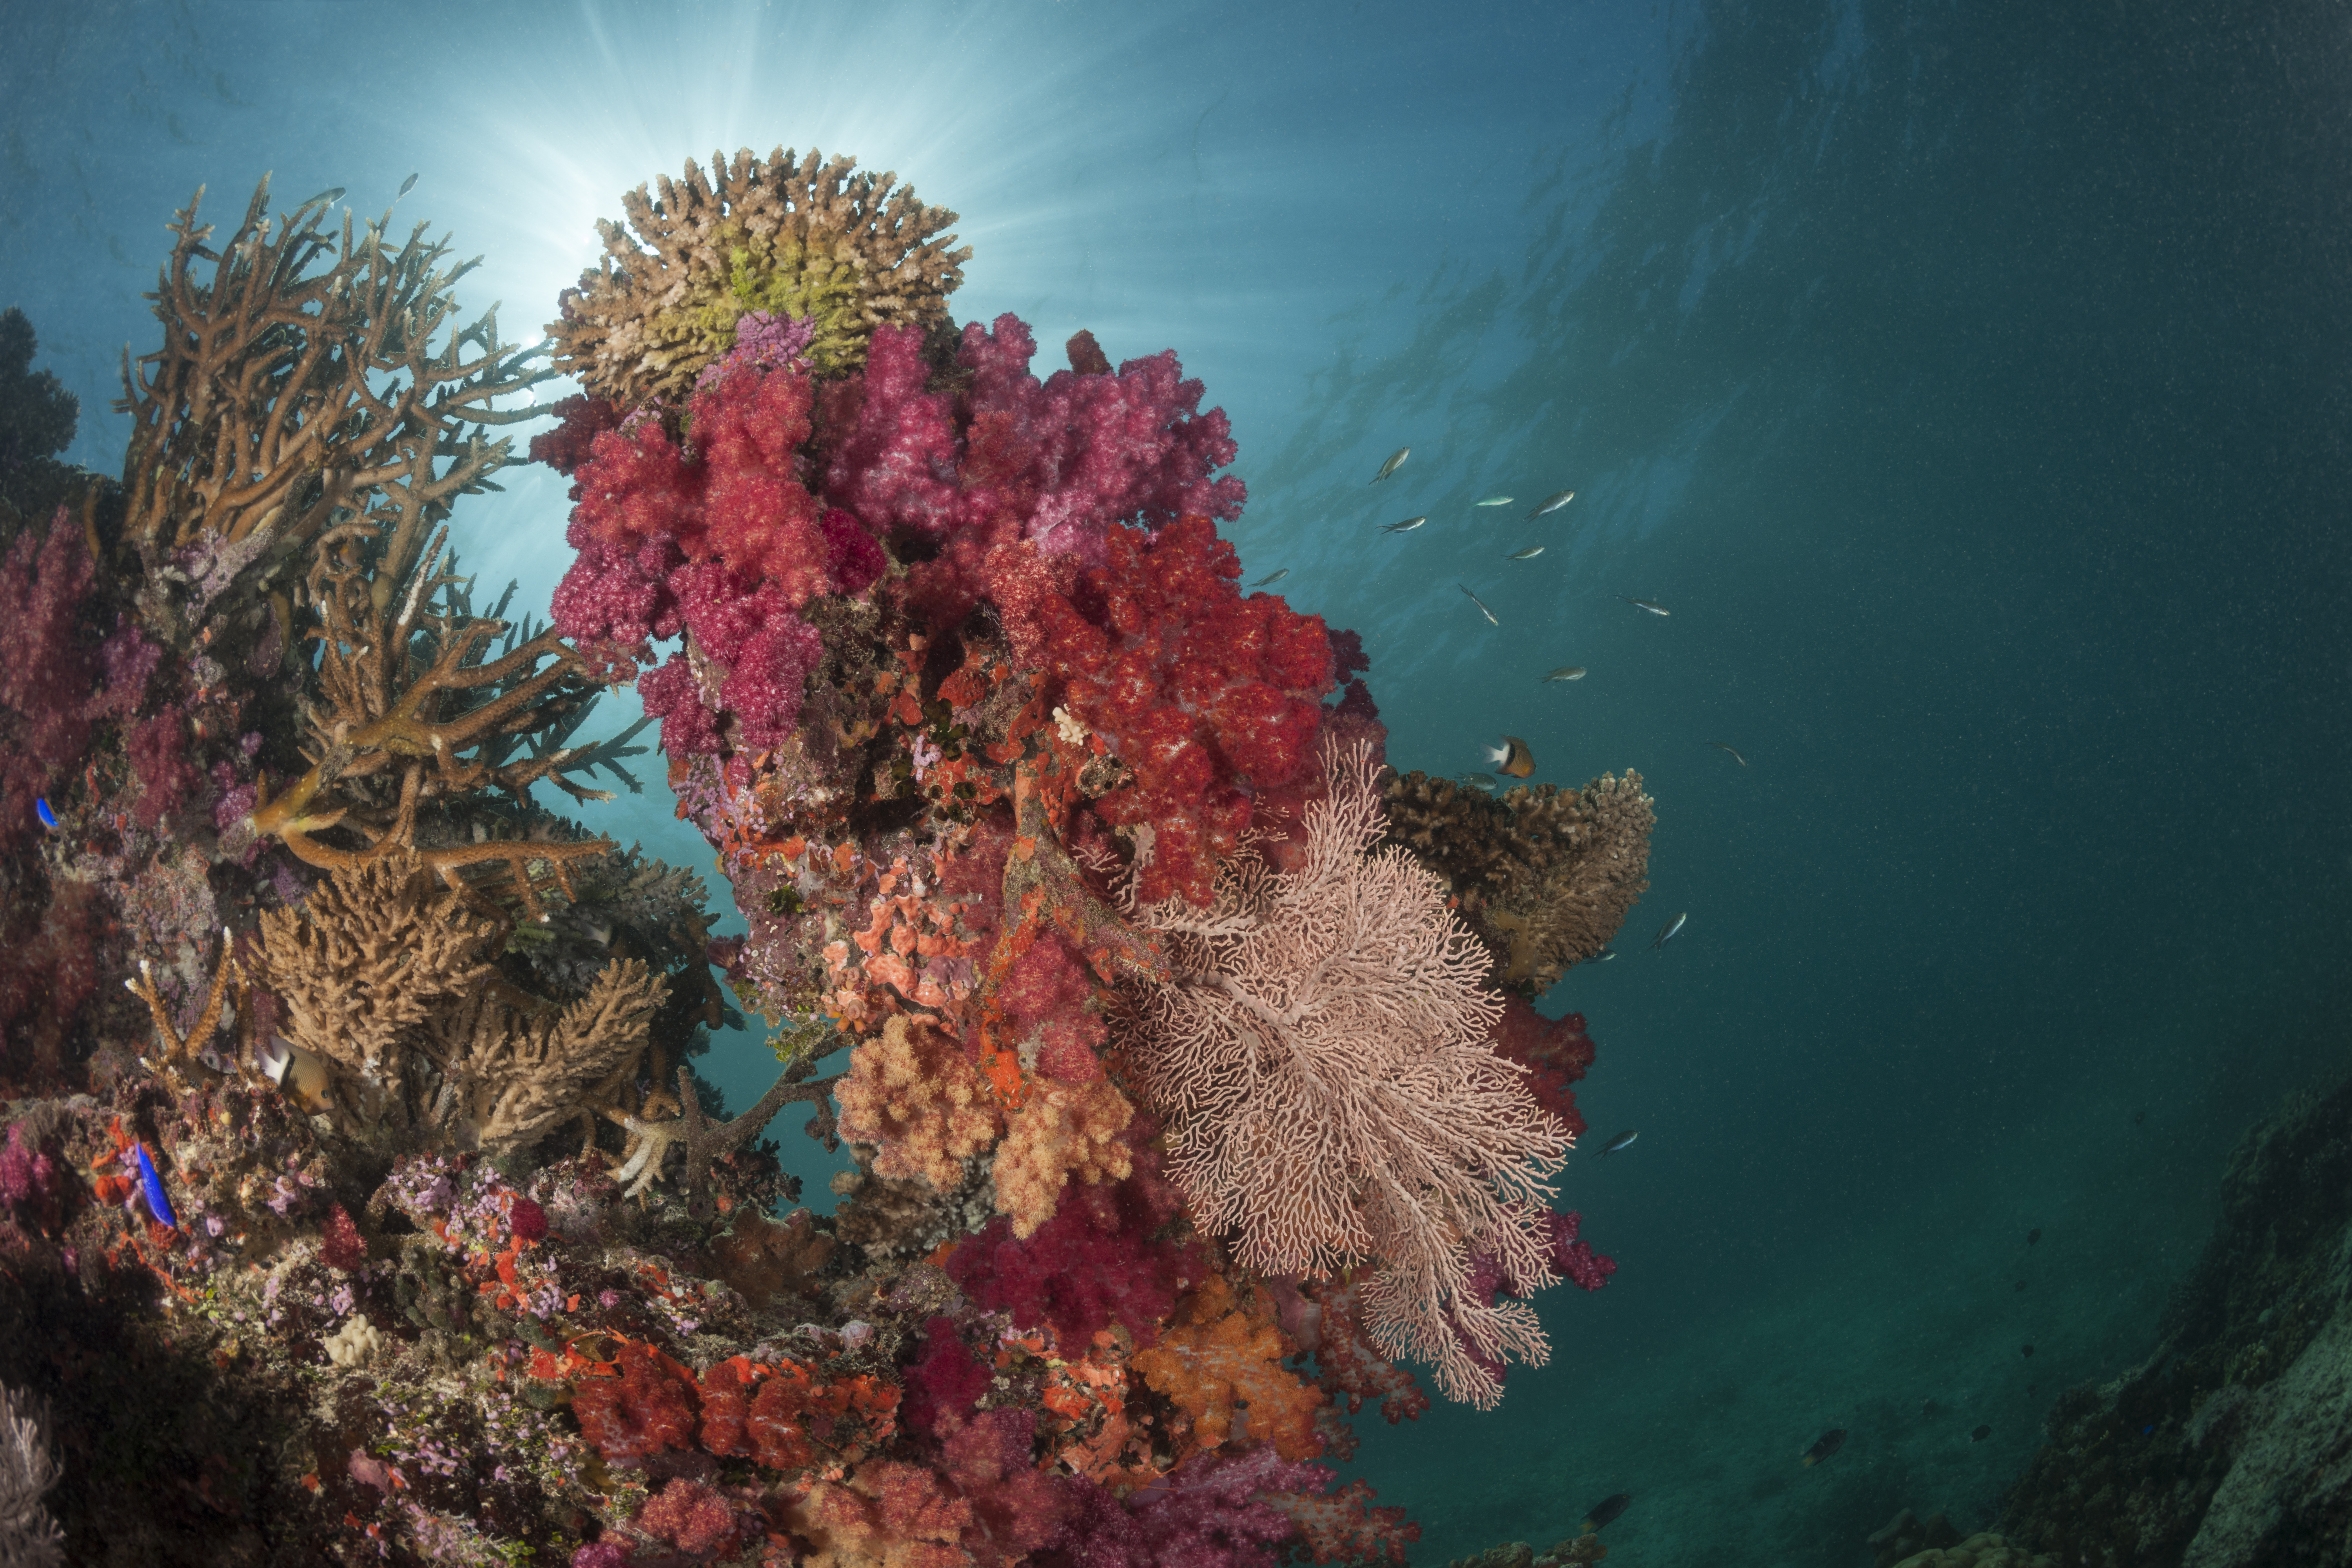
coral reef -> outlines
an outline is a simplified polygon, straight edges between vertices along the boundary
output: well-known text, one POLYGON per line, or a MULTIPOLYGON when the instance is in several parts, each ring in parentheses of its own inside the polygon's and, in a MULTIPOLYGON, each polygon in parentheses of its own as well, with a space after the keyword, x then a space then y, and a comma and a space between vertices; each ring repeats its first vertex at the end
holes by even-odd
POLYGON ((2049 1439, 2011 1492, 1999 1524, 2005 1537, 2056 1559, 2221 1568, 2235 1564, 2352 1563, 2343 1523, 2352 1507, 2346 1433, 2352 1430, 2352 1083, 2322 1094, 2297 1092, 2236 1147, 2224 1172, 2220 1215, 2206 1251, 2167 1310, 2160 1340, 2147 1360, 2105 1384, 2077 1386, 2060 1397, 2048 1420, 2049 1439))
POLYGON ((1567 970, 1604 950, 1647 885, 1648 838, 1656 818, 1639 775, 1629 771, 1622 779, 1608 774, 1572 793, 1553 785, 1515 787, 1498 797, 1416 772, 1391 777, 1383 787, 1391 837, 1444 879, 1466 920, 1492 952, 1494 983, 1532 999, 1551 987, 1567 970))
POLYGON ((512 455, 488 434, 551 369, 457 316, 445 243, 324 221, 325 197, 271 217, 266 184, 226 237, 182 210, 154 304, 164 346, 125 370, 134 431, 121 488, 56 465, 74 409, 33 370, 30 327, 0 320, 0 1387, 48 1402, 55 1447, 0 1409, 0 1540, 40 1562, 54 1513, 64 1561, 132 1564, 571 1562, 577 1568, 903 1568, 1402 1562, 1415 1527, 1334 1471, 1368 1406, 1395 1424, 1428 1408, 1411 1358, 1450 1396, 1491 1405, 1509 1361, 1545 1353, 1534 1293, 1562 1278, 1596 1289, 1613 1269, 1548 1202, 1592 1051, 1580 1016, 1548 1022, 1488 978, 1539 991, 1637 889, 1649 816, 1636 780, 1507 805, 1508 859, 1480 869, 1405 796, 1385 848, 1381 728, 1359 638, 1239 584, 1231 429, 1170 352, 1114 363, 1086 331, 1042 379, 1024 322, 950 323, 953 217, 842 160, 742 155, 635 195, 550 333, 587 389, 530 449, 572 479, 572 563, 544 625, 476 603, 450 546, 457 507, 512 455), (707 838, 747 931, 714 941, 703 883, 546 808, 541 784, 593 803, 646 747, 582 736, 602 689, 637 681, 680 816, 707 838), (771 1025, 775 1079, 732 1116, 691 1060, 744 1012, 771 1025), (803 1209, 767 1133, 797 1103, 809 1138, 849 1152, 832 1215, 803 1209))

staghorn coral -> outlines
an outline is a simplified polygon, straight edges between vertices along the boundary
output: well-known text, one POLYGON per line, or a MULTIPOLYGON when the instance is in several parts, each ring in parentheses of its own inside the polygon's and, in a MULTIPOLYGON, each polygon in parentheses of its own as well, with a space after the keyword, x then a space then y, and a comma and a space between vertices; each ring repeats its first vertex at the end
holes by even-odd
POLYGON ((1464 918, 1493 953, 1495 982, 1532 1000, 1549 988, 1570 968, 1606 948, 1646 886, 1648 839, 1656 816, 1638 773, 1629 771, 1622 779, 1606 774, 1576 792, 1550 785, 1514 788, 1499 798, 1416 772, 1391 777, 1381 789, 1389 823, 1386 842, 1402 846, 1445 881, 1464 918))
POLYGON ((421 553, 405 556, 372 524, 350 521, 327 530, 314 547, 303 600, 320 623, 307 634, 320 646, 316 677, 323 704, 308 710, 310 770, 255 804, 245 824, 253 834, 278 837, 304 862, 325 868, 349 868, 394 852, 412 851, 452 888, 489 908, 466 873, 504 864, 506 887, 531 917, 543 918, 541 879, 576 898, 567 868, 573 860, 605 854, 614 846, 601 838, 526 844, 484 838, 430 847, 418 843, 419 812, 498 789, 528 811, 530 786, 543 778, 581 800, 610 800, 610 792, 583 788, 567 775, 616 763, 627 734, 596 748, 562 745, 595 696, 577 672, 578 658, 554 633, 474 614, 440 532, 421 553), (362 841, 358 847, 339 847, 319 837, 335 828, 362 841))
POLYGON ((556 375, 517 345, 499 344, 494 311, 460 329, 449 287, 477 263, 449 263, 447 241, 425 242, 421 222, 398 251, 387 247, 380 222, 363 225, 356 241, 348 212, 339 237, 319 226, 331 204, 316 197, 271 224, 265 176, 236 228, 214 248, 215 226, 196 222, 202 188, 168 227, 176 238, 152 299, 164 346, 132 365, 125 352, 123 411, 135 426, 125 462, 126 537, 147 552, 182 550, 206 537, 224 543, 310 542, 340 517, 361 511, 394 540, 394 555, 412 554, 457 496, 479 490, 509 452, 509 442, 486 440, 478 427, 537 418, 536 408, 495 409, 494 401, 556 375), (213 263, 208 282, 194 276, 197 261, 213 263))
POLYGON ((627 407, 679 398, 706 367, 735 345, 740 318, 754 311, 808 318, 814 327, 803 352, 819 374, 835 374, 862 363, 868 336, 886 323, 926 330, 946 322, 946 297, 959 286, 970 248, 952 248, 954 213, 923 205, 890 174, 856 173, 855 159, 776 150, 763 161, 745 148, 729 163, 714 152, 709 175, 690 159, 677 183, 665 176, 622 197, 627 226, 599 220, 605 253, 600 267, 562 297, 562 319, 548 325, 562 371, 577 375, 589 394, 627 407))
POLYGON ((1400 849, 1373 849, 1383 825, 1367 749, 1326 757, 1331 796, 1307 810, 1306 861, 1297 873, 1278 873, 1247 854, 1219 868, 1214 903, 1199 912, 1174 901, 1143 911, 1142 921, 1169 940, 1175 982, 1135 987, 1139 1017, 1129 1049, 1146 1100, 1170 1121, 1171 1173, 1204 1230, 1234 1233, 1238 1260, 1265 1273, 1329 1272, 1369 1258, 1383 1265, 1366 1290, 1370 1326, 1384 1345, 1436 1362, 1440 1390, 1486 1407, 1500 1396, 1490 1365, 1510 1354, 1539 1363, 1548 1345, 1533 1310, 1521 1301, 1482 1302, 1470 1289, 1473 1255, 1496 1257, 1509 1279, 1539 1287, 1553 1279, 1538 1216, 1565 1150, 1565 1134, 1486 1042, 1499 1007, 1478 984, 1485 955, 1448 910, 1438 881, 1400 849))

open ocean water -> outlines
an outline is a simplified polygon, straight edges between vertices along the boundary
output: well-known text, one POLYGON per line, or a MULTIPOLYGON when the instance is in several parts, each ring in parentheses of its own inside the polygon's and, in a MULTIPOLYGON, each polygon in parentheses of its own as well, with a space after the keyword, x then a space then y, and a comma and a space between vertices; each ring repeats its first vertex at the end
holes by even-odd
MULTIPOLYGON (((1658 804, 1650 888, 1607 963, 1573 971, 1544 1005, 1584 1013, 1601 1054, 1579 1093, 1594 1136, 1640 1130, 1622 1154, 1572 1158, 1561 1194, 1620 1269, 1605 1291, 1544 1296, 1551 1364, 1512 1372, 1502 1408, 1368 1427, 1356 1468, 1424 1524, 1419 1563, 1565 1535, 1606 1494, 1636 1500, 1607 1532, 1612 1564, 1845 1563, 1899 1506, 1989 1524, 2060 1391, 2137 1363, 2212 1219, 2225 1152, 2284 1091, 2344 1066, 2352 886, 2352 26, 2339 5, 2189 3, 1108 4, 18 4, 0 11, 0 305, 21 305, 82 414, 70 461, 120 468, 119 353, 146 352, 163 224, 199 184, 227 218, 266 170, 281 205, 341 184, 355 213, 429 219, 483 263, 458 293, 527 339, 584 264, 624 188, 740 145, 849 152, 963 215, 962 321, 1018 310, 1048 345, 1089 327, 1115 361, 1172 347, 1232 418, 1250 505, 1226 533, 1293 604, 1361 632, 1395 764, 1459 774, 1507 733, 1528 742, 1541 783, 1638 769, 1658 804), (1851 1433, 1831 1463, 1797 1462, 1827 1428, 1851 1433)), ((457 513, 466 565, 541 612, 564 563, 564 480, 521 467, 457 513)), ((709 852, 672 813, 658 775, 590 823, 698 868, 709 852)), ((774 1070, 755 1036, 722 1040, 708 1068, 740 1104, 774 1070)), ((782 1128, 792 1159, 821 1176, 825 1158, 782 1128)))

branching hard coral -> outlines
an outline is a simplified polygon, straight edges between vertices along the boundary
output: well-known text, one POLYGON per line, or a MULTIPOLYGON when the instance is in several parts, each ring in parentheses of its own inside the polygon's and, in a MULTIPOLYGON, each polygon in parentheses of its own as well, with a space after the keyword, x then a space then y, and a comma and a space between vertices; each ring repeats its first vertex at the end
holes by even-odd
POLYGON ((759 1101, 733 1120, 713 1125, 704 1115, 689 1068, 677 1068, 679 1115, 667 1120, 653 1120, 606 1107, 603 1113, 629 1135, 633 1146, 614 1178, 626 1184, 629 1195, 643 1195, 661 1177, 668 1152, 674 1147, 684 1152, 684 1189, 698 1193, 712 1160, 756 1136, 784 1104, 805 1100, 819 1108, 808 1125, 809 1133, 829 1150, 838 1146, 831 1094, 840 1076, 805 1081, 805 1058, 790 1065, 759 1101))
POLYGON ((1382 791, 1389 818, 1388 842, 1403 846, 1444 881, 1460 901, 1461 913, 1494 954, 1496 981, 1530 998, 1541 994, 1570 968, 1603 950, 1646 887, 1648 840, 1656 816, 1638 774, 1630 771, 1621 779, 1606 774, 1576 792, 1551 785, 1516 788, 1498 798, 1416 772, 1389 779, 1382 791))
POLYGON ((386 854, 413 853, 457 891, 474 897, 467 869, 505 864, 508 886, 529 915, 543 915, 537 879, 550 876, 570 896, 569 862, 611 850, 609 840, 520 844, 497 839, 426 848, 415 837, 420 809, 495 789, 527 807, 530 784, 547 778, 579 799, 611 799, 609 792, 583 788, 566 775, 613 763, 615 749, 547 745, 550 731, 567 735, 594 692, 577 673, 578 657, 551 627, 532 635, 495 616, 475 616, 443 550, 446 530, 423 554, 403 563, 370 549, 380 542, 374 525, 351 521, 331 528, 315 545, 304 598, 320 623, 307 634, 319 644, 318 682, 324 705, 309 711, 310 769, 255 805, 247 821, 254 834, 278 837, 303 861, 327 868, 356 867, 386 854), (338 847, 319 836, 337 827, 362 841, 359 848, 338 847), (525 741, 533 742, 530 755, 513 755, 525 741))
POLYGON ((414 855, 399 852, 338 869, 313 890, 299 910, 266 910, 260 918, 255 978, 281 1001, 287 1036, 294 1044, 337 1067, 374 1102, 366 1109, 404 1126, 415 1113, 409 1093, 415 1063, 407 1047, 409 1034, 440 1008, 457 1002, 495 976, 489 955, 503 934, 499 922, 475 914, 454 894, 437 887, 414 855))
POLYGON ((636 960, 616 960, 597 976, 587 995, 550 1017, 509 1001, 510 988, 488 986, 465 993, 429 1015, 416 1037, 418 1047, 439 1066, 441 1079, 429 1121, 465 1129, 467 1139, 495 1156, 522 1152, 577 1111, 594 1089, 618 1070, 634 1065, 646 1052, 650 1021, 667 995, 667 981, 636 960))
POLYGON ((403 851, 338 869, 313 890, 299 910, 265 911, 253 965, 256 978, 281 1005, 286 1035, 294 1044, 329 1065, 363 1120, 394 1128, 420 1127, 434 1138, 500 1154, 520 1153, 593 1101, 599 1089, 646 1054, 650 1021, 668 984, 639 960, 614 960, 599 973, 584 996, 561 1009, 503 981, 490 959, 510 928, 474 912, 458 896, 439 886, 416 857, 403 851))
POLYGON ((1214 901, 1203 911, 1172 901, 1143 911, 1142 921, 1169 940, 1176 982, 1135 988, 1139 1017, 1129 1049, 1147 1103, 1168 1118, 1171 1172, 1204 1231, 1234 1233, 1239 1261, 1268 1274, 1327 1273, 1369 1258, 1383 1266, 1367 1292, 1371 1327, 1386 1346, 1434 1361, 1447 1395, 1491 1405, 1500 1388, 1473 1357, 1543 1360, 1548 1346, 1532 1310, 1517 1301, 1482 1306, 1468 1291, 1473 1255, 1501 1257, 1515 1279, 1551 1281, 1538 1223, 1567 1138, 1487 1043, 1498 1004, 1480 984, 1486 957, 1448 910, 1441 885, 1400 848, 1373 849, 1384 826, 1367 750, 1327 756, 1330 798, 1308 807, 1303 868, 1279 874, 1246 852, 1219 868, 1214 901))
POLYGON ((738 319, 751 311, 810 318, 815 328, 804 352, 819 374, 834 374, 863 362, 868 335, 885 323, 926 330, 946 322, 945 298, 960 285, 969 248, 952 249, 954 213, 921 204, 892 174, 857 173, 853 157, 825 161, 814 150, 803 160, 781 147, 762 161, 745 148, 728 164, 715 153, 709 174, 689 160, 678 183, 665 176, 622 197, 627 226, 599 220, 605 253, 601 267, 562 298, 562 319, 548 327, 558 346, 558 364, 593 395, 627 407, 679 398, 706 366, 735 344, 738 319))
POLYGON ((455 497, 489 488, 487 476, 505 461, 509 443, 487 441, 478 427, 537 418, 535 407, 496 409, 495 399, 521 393, 557 372, 526 368, 530 354, 498 342, 494 311, 460 329, 449 287, 477 262, 449 264, 447 241, 425 242, 422 223, 396 252, 387 247, 379 219, 355 236, 348 212, 339 237, 320 226, 331 204, 316 197, 272 224, 265 176, 236 228, 213 249, 214 226, 195 220, 202 188, 169 226, 176 239, 152 299, 164 345, 132 366, 125 350, 123 411, 135 426, 124 467, 128 538, 146 550, 175 551, 200 541, 310 542, 341 515, 361 511, 391 536, 394 558, 412 557, 455 497), (209 281, 195 277, 197 262, 213 263, 209 281))

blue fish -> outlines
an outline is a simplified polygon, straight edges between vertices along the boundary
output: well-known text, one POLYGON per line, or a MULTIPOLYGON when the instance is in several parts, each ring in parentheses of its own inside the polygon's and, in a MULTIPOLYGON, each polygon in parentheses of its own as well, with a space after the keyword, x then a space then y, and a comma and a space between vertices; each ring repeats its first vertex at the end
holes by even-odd
POLYGON ((51 831, 57 831, 58 825, 58 819, 45 798, 37 797, 35 804, 37 817, 45 828, 51 831))
POLYGON ((177 1228, 176 1216, 159 1173, 144 1144, 141 1142, 134 1145, 142 1188, 151 1212, 159 1222, 168 1227, 177 1228))

